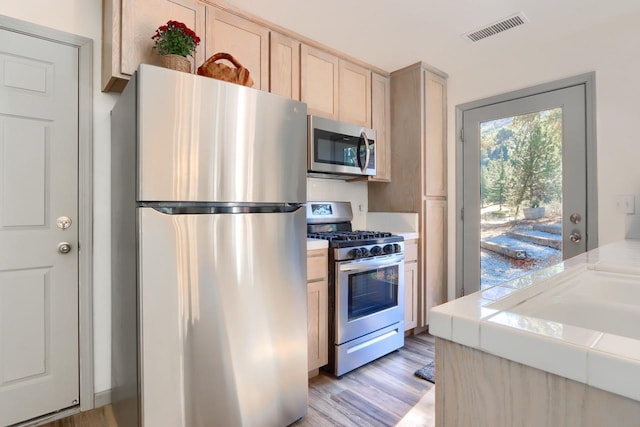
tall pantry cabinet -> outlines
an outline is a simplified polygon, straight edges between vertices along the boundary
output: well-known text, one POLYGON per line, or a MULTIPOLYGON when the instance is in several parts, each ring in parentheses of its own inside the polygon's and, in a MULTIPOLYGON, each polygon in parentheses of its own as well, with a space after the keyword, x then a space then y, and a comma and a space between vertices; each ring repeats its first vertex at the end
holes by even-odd
POLYGON ((446 75, 433 69, 422 63, 418 63, 391 73, 391 182, 370 182, 368 188, 369 212, 416 212, 419 216, 420 238, 418 252, 418 328, 428 326, 428 310, 432 307, 446 302, 447 294, 446 272, 447 268, 447 201, 446 98, 446 75))

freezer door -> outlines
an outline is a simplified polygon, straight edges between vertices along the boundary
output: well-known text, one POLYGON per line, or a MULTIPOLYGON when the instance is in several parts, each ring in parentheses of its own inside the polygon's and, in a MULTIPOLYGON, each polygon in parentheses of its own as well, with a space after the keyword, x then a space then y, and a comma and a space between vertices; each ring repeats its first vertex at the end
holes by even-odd
POLYGON ((149 208, 139 208, 139 282, 142 424, 148 427, 285 426, 304 416, 307 408, 307 318, 305 209, 290 213, 191 215, 166 215, 149 208))
POLYGON ((138 73, 138 132, 139 186, 138 201, 181 201, 269 203, 304 203, 306 199, 306 104, 262 91, 214 79, 142 64, 138 73))

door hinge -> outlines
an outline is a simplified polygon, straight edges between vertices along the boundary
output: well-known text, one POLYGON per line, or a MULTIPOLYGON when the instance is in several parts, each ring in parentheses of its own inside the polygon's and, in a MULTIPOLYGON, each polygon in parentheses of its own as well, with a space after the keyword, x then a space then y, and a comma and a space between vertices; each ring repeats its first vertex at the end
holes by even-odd
POLYGON ((464 142, 464 128, 461 128, 460 131, 460 138, 461 142, 464 142))
POLYGON ((460 219, 462 222, 464 219, 464 208, 461 208, 461 212, 460 219))

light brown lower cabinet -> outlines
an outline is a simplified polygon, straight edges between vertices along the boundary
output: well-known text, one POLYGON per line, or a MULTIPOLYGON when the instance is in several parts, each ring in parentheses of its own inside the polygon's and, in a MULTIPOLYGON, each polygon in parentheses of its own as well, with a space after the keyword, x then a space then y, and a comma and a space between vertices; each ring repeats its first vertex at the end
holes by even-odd
POLYGON ((640 425, 640 402, 569 379, 443 339, 436 337, 435 350, 437 386, 435 390, 435 426, 475 427, 480 426, 503 427, 519 426, 524 427, 598 427, 605 426, 628 427, 640 425))
POLYGON ((307 252, 307 280, 308 302, 308 369, 310 377, 317 375, 318 369, 328 363, 328 263, 328 253, 327 249, 316 249, 307 252))
POLYGON ((405 301, 404 328, 406 332, 418 326, 418 279, 417 252, 418 240, 416 239, 405 241, 405 258, 404 271, 405 293, 405 301))

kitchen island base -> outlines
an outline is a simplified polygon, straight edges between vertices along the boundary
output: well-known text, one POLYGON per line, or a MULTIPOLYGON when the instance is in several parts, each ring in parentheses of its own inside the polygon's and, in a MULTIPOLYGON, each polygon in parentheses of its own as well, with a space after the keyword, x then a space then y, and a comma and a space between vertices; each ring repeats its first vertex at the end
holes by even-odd
POLYGON ((489 426, 493 427, 530 426, 540 427, 547 426, 585 427, 608 426, 637 426, 640 419, 640 402, 553 374, 502 358, 440 338, 436 338, 436 426, 476 427, 489 426))

